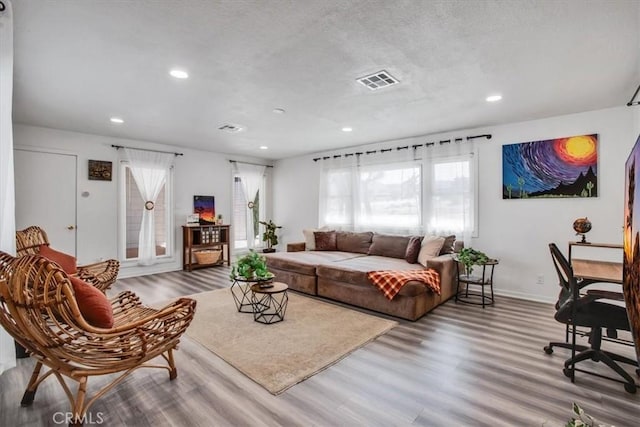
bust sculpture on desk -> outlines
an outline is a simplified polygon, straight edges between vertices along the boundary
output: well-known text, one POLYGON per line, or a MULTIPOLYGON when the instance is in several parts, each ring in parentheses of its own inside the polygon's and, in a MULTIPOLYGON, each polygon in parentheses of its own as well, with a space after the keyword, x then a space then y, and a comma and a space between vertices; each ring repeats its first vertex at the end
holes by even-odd
POLYGON ((573 228, 576 232, 576 235, 581 235, 582 237, 580 243, 590 243, 586 241, 585 234, 592 229, 592 224, 587 217, 579 218, 575 220, 573 224, 573 228))

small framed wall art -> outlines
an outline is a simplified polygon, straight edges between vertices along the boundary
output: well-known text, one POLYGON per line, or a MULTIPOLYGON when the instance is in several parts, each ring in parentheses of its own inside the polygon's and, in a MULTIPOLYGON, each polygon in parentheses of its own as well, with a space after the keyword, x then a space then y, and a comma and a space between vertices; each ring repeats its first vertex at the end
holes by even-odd
POLYGON ((88 160, 88 180, 95 180, 112 181, 112 162, 110 161, 88 160))
POLYGON ((215 206, 214 196, 207 196, 195 195, 193 204, 194 206, 193 210, 194 214, 199 214, 199 221, 201 225, 211 225, 216 223, 215 206))

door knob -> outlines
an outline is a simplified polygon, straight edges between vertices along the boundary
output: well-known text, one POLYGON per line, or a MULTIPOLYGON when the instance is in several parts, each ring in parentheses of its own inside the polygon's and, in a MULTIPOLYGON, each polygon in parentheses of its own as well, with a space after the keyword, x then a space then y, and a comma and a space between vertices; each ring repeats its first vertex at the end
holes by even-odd
POLYGON ((70 225, 66 228, 69 230, 73 230, 76 228, 72 225, 70 225))

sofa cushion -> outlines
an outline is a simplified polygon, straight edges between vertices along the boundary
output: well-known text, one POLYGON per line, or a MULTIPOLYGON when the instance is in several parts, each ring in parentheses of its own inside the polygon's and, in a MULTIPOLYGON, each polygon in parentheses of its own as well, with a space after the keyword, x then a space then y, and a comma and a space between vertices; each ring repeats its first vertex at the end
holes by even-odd
MULTIPOLYGON (((326 264, 318 265, 316 270, 318 277, 335 282, 344 283, 370 288, 375 287, 367 277, 367 273, 371 271, 392 270, 399 270, 404 271, 422 269, 423 267, 418 264, 409 264, 403 259, 397 259, 380 256, 362 256, 326 264)), ((406 284, 397 295, 412 296, 422 294, 426 292, 430 292, 425 285, 420 282, 412 281, 406 284)))
POLYGON ((396 258, 405 259, 406 251, 410 238, 409 236, 402 236, 379 234, 374 234, 373 237, 371 246, 369 249, 368 254, 396 258))
POLYGON ((430 259, 438 256, 443 245, 445 241, 445 237, 439 236, 425 236, 422 241, 421 248, 418 257, 418 262, 422 265, 426 267, 427 265, 427 261, 430 259))
POLYGON ((315 241, 315 251, 337 251, 337 237, 335 231, 314 231, 315 241))
POLYGON ((371 245, 373 234, 372 232, 353 232, 339 231, 336 232, 337 246, 337 250, 347 252, 367 254, 371 245))
POLYGON ((359 254, 333 251, 305 251, 303 252, 280 252, 264 254, 269 269, 276 269, 293 272, 305 275, 315 276, 316 272, 316 267, 321 264, 329 263, 364 256, 359 254))
POLYGON ((67 274, 72 275, 77 273, 77 261, 75 257, 71 255, 53 249, 49 246, 45 244, 41 244, 39 248, 39 254, 47 259, 56 263, 64 270, 67 274))
POLYGON ((405 261, 411 264, 414 264, 418 262, 418 257, 421 247, 422 237, 418 236, 411 236, 407 245, 405 253, 405 261))
POLYGON ((445 239, 442 247, 439 254, 441 255, 454 253, 454 247, 456 240, 456 236, 454 235, 448 235, 450 236, 445 236, 445 239))

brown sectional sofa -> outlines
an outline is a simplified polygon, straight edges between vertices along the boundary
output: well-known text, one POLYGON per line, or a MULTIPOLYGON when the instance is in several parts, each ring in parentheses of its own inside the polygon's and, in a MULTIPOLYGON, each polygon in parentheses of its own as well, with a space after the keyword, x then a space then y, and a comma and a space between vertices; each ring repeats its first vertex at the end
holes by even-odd
MULTIPOLYGON (((275 274, 277 280, 288 284, 290 288, 305 293, 319 296, 413 321, 453 296, 456 288, 455 269, 455 261, 452 253, 445 253, 427 260, 427 267, 435 269, 440 274, 441 288, 441 295, 434 293, 421 282, 409 281, 394 298, 391 302, 367 279, 367 272, 379 270, 417 270, 425 268, 420 264, 411 264, 403 259, 410 236, 394 236, 366 233, 338 232, 336 250, 324 250, 306 251, 304 243, 289 244, 286 252, 266 254, 268 268, 275 274)), ((459 252, 462 242, 456 242, 455 249, 459 252)))

